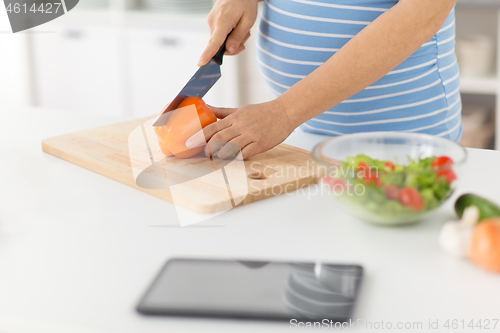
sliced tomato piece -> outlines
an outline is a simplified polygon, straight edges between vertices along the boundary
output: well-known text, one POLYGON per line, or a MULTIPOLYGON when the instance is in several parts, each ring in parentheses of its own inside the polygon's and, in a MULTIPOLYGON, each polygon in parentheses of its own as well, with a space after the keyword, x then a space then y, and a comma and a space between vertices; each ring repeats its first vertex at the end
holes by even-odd
POLYGON ((330 189, 336 192, 339 191, 343 190, 347 188, 347 182, 343 179, 337 178, 333 178, 329 176, 327 176, 322 179, 322 182, 326 184, 330 189))
POLYGON ((431 166, 435 169, 445 165, 453 164, 455 162, 450 157, 446 156, 438 156, 440 157, 436 157, 431 164, 431 166))
POLYGON ((453 161, 450 157, 446 156, 439 156, 441 157, 436 157, 433 161, 431 165, 436 171, 437 178, 442 177, 443 177, 447 183, 450 183, 457 179, 457 177, 455 173, 451 168, 451 166, 454 162, 453 161))
POLYGON ((370 171, 370 167, 368 163, 361 161, 360 161, 357 166, 358 170, 363 171, 366 173, 369 173, 370 171))
POLYGON ((387 161, 384 165, 384 170, 389 171, 393 171, 395 170, 395 166, 393 162, 389 161, 387 161))
POLYGON ((357 168, 359 170, 358 177, 362 178, 363 179, 365 184, 368 185, 374 184, 378 187, 379 187, 383 186, 383 182, 379 179, 378 174, 376 170, 372 170, 371 168, 366 162, 360 161, 357 168))
POLYGON ((374 185, 381 184, 377 174, 375 172, 371 172, 366 173, 363 178, 365 185, 369 185, 376 184, 374 185))
POLYGON ((389 185, 388 185, 385 190, 386 197, 390 200, 398 200, 399 196, 400 189, 397 185, 393 184, 389 185))
POLYGON ((373 173, 363 178, 364 180, 365 185, 371 185, 373 184, 377 187, 382 187, 384 184, 380 179, 376 173, 373 173))
POLYGON ((457 177, 455 173, 452 169, 448 169, 446 170, 440 171, 436 174, 438 178, 440 177, 444 177, 446 182, 448 183, 452 183, 453 181, 457 179, 457 177))
POLYGON ((400 191, 398 195, 398 199, 401 204, 405 206, 410 207, 416 211, 419 211, 423 209, 424 205, 424 201, 422 197, 419 192, 415 188, 409 187, 405 187, 400 190, 400 191))
POLYGON ((330 187, 332 186, 335 181, 335 179, 329 176, 326 176, 322 178, 322 182, 330 187))
POLYGON ((372 178, 368 176, 369 177, 365 177, 363 178, 364 180, 365 185, 372 185, 370 184, 375 183, 376 179, 372 178))
POLYGON ((370 167, 366 162, 360 161, 358 164, 357 168, 357 172, 356 174, 358 178, 362 178, 363 179, 367 177, 370 173, 370 167))

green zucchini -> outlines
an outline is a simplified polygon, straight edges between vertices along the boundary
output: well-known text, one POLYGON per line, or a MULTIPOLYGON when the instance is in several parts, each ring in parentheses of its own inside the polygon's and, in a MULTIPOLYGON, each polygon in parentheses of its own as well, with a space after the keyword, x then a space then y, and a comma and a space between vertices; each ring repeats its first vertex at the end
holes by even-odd
POLYGON ((493 217, 500 217, 500 207, 486 199, 476 195, 472 194, 464 194, 457 199, 455 203, 455 211, 458 217, 461 218, 464 210, 468 207, 474 205, 479 209, 480 215, 479 219, 480 221, 486 218, 493 217))

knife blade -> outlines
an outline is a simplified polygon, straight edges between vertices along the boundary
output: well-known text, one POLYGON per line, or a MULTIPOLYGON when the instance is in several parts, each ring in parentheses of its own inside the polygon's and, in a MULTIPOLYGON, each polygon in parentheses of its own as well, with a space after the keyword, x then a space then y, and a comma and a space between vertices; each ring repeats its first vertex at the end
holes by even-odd
POLYGON ((161 114, 153 125, 154 127, 163 126, 167 123, 171 111, 175 110, 185 98, 194 96, 196 97, 203 98, 213 85, 218 81, 221 76, 220 66, 222 65, 226 46, 227 38, 226 39, 214 57, 205 65, 199 68, 197 71, 174 99, 161 114))

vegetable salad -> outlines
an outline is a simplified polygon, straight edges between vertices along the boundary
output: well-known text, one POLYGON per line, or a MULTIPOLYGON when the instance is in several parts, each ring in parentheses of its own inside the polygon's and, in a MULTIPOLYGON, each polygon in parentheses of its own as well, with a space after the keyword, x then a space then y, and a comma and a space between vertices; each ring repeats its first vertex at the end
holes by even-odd
POLYGON ((334 175, 327 176, 323 180, 344 204, 357 206, 366 213, 379 218, 386 218, 391 220, 411 216, 435 209, 451 194, 452 188, 451 184, 457 179, 456 175, 452 169, 453 160, 446 156, 420 158, 416 160, 409 159, 407 165, 396 164, 391 161, 374 159, 363 154, 352 157, 348 157, 336 171, 334 175))

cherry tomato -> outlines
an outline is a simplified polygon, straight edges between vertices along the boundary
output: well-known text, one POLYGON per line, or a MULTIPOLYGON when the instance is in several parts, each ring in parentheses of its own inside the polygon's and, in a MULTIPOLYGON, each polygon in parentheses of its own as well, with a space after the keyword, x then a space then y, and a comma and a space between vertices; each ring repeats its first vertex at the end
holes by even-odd
POLYGON ((387 161, 384 165, 384 169, 387 171, 393 171, 395 170, 395 166, 393 162, 389 161, 387 161))
POLYGON ((327 176, 322 179, 322 180, 330 189, 336 192, 338 192, 347 188, 347 183, 345 180, 337 178, 333 178, 329 176, 327 176))
POLYGON ((394 184, 389 184, 385 190, 386 197, 390 200, 398 200, 400 190, 398 186, 394 184))
POLYGON ((365 185, 370 185, 375 184, 375 186, 379 187, 383 186, 383 182, 379 179, 378 174, 376 171, 372 170, 370 166, 366 162, 360 161, 358 164, 357 168, 359 172, 358 177, 362 178, 364 181, 365 185))
POLYGON ((203 150, 203 146, 190 149, 186 147, 185 142, 193 135, 203 128, 218 120, 213 112, 205 103, 201 98, 195 97, 188 97, 181 102, 177 109, 173 111, 166 124, 166 125, 154 128, 157 135, 161 150, 166 156, 170 156, 174 155, 180 158, 187 158, 197 154, 203 150), (191 109, 187 107, 193 105, 196 107, 196 113, 191 109))
POLYGON ((450 157, 446 156, 438 156, 440 157, 436 157, 431 164, 431 166, 435 169, 445 165, 453 164, 454 162, 450 157))
POLYGON ((422 197, 419 192, 415 188, 409 187, 405 187, 400 190, 400 191, 398 195, 398 199, 400 203, 404 206, 406 206, 410 207, 416 211, 419 211, 423 209, 424 205, 424 201, 422 197))
POLYGON ((357 169, 361 171, 364 171, 366 175, 367 174, 369 173, 371 168, 370 167, 366 162, 360 161, 358 164, 357 169))
POLYGON ((370 172, 365 176, 363 177, 365 185, 370 185, 375 184, 376 187, 382 187, 384 184, 379 178, 376 172, 370 172))
POLYGON ((358 163, 357 170, 358 170, 357 175, 360 178, 365 179, 365 184, 369 185, 367 182, 366 178, 370 176, 371 172, 371 168, 370 167, 366 162, 361 161, 358 163))
POLYGON ((377 178, 375 177, 370 176, 366 176, 362 179, 364 179, 364 183, 367 185, 369 185, 376 184, 377 178))
POLYGON ((453 181, 457 179, 457 177, 455 173, 452 169, 448 169, 446 170, 440 171, 436 174, 438 178, 440 177, 444 177, 446 182, 448 183, 452 183, 453 181))
POLYGON ((450 157, 446 156, 439 156, 441 157, 436 157, 433 161, 431 165, 436 171, 437 172, 436 174, 438 178, 440 177, 444 177, 447 183, 450 183, 457 179, 457 177, 455 173, 451 168, 451 166, 454 162, 453 161, 450 157))

